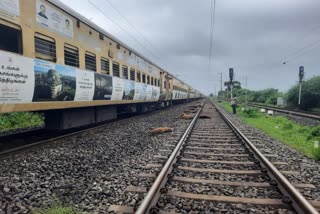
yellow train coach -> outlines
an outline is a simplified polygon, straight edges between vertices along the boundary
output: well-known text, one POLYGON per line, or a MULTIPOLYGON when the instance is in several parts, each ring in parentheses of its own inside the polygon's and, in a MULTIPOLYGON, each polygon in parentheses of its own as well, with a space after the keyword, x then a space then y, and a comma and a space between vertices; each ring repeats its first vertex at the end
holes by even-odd
POLYGON ((55 0, 0 0, 0 112, 31 111, 45 111, 47 128, 64 129, 93 123, 115 118, 118 111, 145 111, 201 97, 201 94, 117 39, 107 32, 59 1, 55 0))

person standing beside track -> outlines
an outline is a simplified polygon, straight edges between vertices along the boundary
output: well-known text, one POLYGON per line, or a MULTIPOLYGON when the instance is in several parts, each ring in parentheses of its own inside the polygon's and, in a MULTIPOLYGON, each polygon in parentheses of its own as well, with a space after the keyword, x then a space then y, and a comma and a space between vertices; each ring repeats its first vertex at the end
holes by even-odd
POLYGON ((231 105, 233 112, 233 114, 236 114, 236 110, 238 102, 237 96, 235 94, 231 100, 231 105))

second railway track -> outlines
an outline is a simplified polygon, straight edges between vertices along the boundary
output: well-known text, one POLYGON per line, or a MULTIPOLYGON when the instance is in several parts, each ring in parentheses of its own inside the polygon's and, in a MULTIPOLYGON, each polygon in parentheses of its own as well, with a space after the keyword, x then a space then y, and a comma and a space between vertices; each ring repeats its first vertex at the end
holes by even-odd
POLYGON ((170 144, 155 157, 156 161, 145 166, 151 173, 142 173, 140 177, 155 178, 151 187, 129 186, 125 191, 145 193, 144 199, 138 208, 113 205, 109 208, 109 212, 164 213, 210 213, 214 212, 229 213, 318 213, 320 206, 319 201, 307 201, 297 189, 314 189, 315 185, 304 183, 291 183, 285 178, 299 174, 298 172, 286 170, 287 163, 277 159, 276 155, 265 155, 254 146, 232 123, 221 111, 209 102, 205 102, 204 106, 198 110, 188 128, 176 145, 170 144))

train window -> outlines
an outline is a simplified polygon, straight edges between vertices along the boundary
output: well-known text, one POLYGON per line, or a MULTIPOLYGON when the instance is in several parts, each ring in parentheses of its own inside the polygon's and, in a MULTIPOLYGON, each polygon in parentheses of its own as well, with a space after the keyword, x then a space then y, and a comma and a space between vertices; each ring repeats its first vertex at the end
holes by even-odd
POLYGON ((141 74, 138 70, 137 75, 137 82, 141 82, 141 74))
POLYGON ((12 52, 22 54, 22 35, 21 31, 18 27, 14 26, 12 27, 1 24, 0 25, 0 50, 3 50, 12 52))
POLYGON ((101 58, 101 72, 105 74, 110 75, 110 69, 109 60, 105 58, 101 58))
POLYGON ((36 58, 54 62, 56 62, 56 47, 54 39, 44 36, 45 35, 36 34, 35 37, 35 56, 36 58))
POLYGON ((134 80, 133 81, 135 80, 135 70, 134 69, 130 69, 130 80, 134 80))
POLYGON ((152 76, 151 79, 151 85, 154 85, 154 81, 152 76))
POLYGON ((87 70, 96 71, 96 58, 95 54, 89 52, 85 52, 85 67, 87 70))
POLYGON ((144 74, 142 74, 142 82, 145 83, 146 83, 146 75, 144 74))
POLYGON ((147 76, 147 84, 150 84, 150 76, 147 76))
POLYGON ((73 66, 75 67, 79 67, 79 52, 78 48, 75 47, 67 44, 65 44, 64 49, 64 55, 65 65, 73 66))
POLYGON ((164 88, 168 87, 166 85, 166 81, 164 81, 164 88))
POLYGON ((115 62, 113 62, 112 66, 113 64, 113 76, 121 77, 120 76, 120 70, 119 63, 115 62))
POLYGON ((124 79, 129 79, 128 74, 128 67, 126 66, 122 66, 123 78, 124 79))
POLYGON ((158 79, 158 87, 160 87, 160 79, 158 79))

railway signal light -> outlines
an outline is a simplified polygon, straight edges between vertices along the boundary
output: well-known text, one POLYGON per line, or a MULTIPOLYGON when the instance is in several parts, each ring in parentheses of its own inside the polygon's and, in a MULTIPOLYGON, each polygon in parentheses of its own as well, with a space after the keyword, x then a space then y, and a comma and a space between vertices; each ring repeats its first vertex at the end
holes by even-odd
POLYGON ((234 73, 233 68, 229 68, 229 74, 230 82, 232 83, 234 75, 234 73))
POLYGON ((304 75, 304 66, 300 66, 299 69, 299 82, 302 82, 304 75))
POLYGON ((230 82, 231 96, 231 100, 233 97, 233 93, 232 95, 233 91, 232 93, 233 84, 234 72, 233 68, 229 68, 229 76, 230 82))

